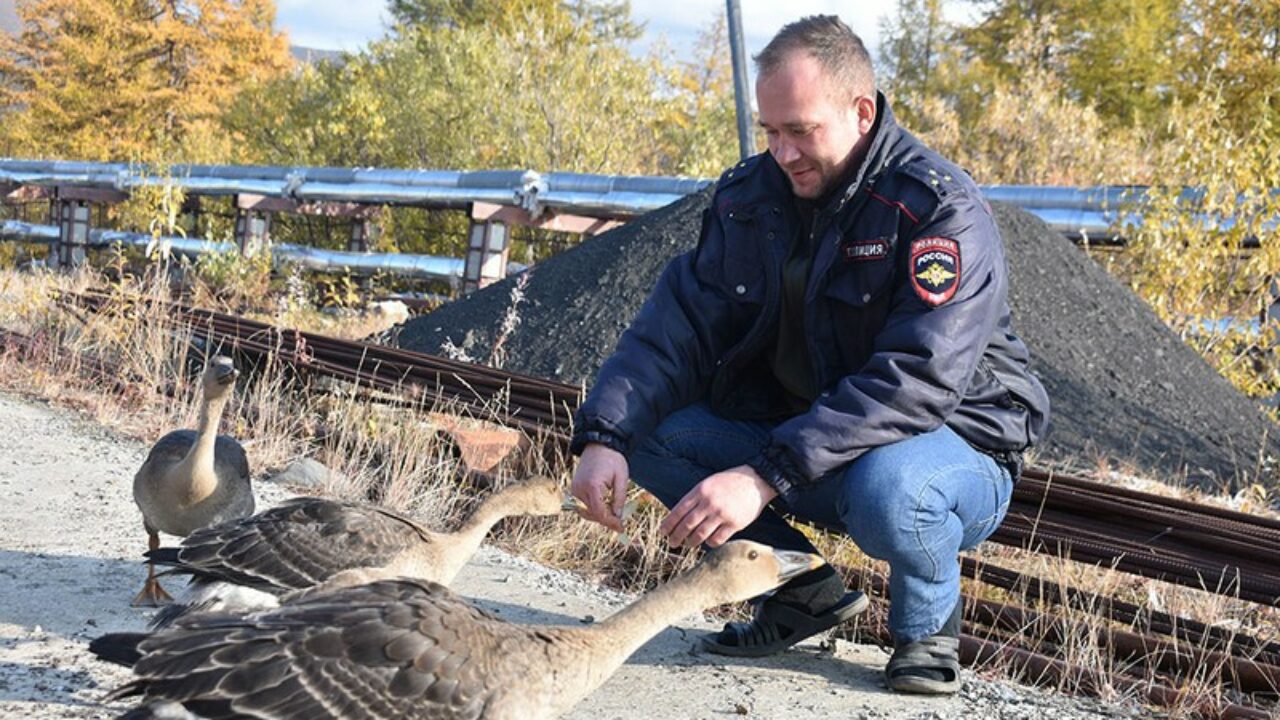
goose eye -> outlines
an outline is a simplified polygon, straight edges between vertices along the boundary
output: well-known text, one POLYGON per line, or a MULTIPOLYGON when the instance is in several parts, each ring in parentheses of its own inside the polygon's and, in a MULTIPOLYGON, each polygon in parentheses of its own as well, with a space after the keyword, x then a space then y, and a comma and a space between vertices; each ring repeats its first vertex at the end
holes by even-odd
POLYGON ((754 560, 758 558, 760 554, 755 550, 751 550, 748 556, 750 560, 754 560))

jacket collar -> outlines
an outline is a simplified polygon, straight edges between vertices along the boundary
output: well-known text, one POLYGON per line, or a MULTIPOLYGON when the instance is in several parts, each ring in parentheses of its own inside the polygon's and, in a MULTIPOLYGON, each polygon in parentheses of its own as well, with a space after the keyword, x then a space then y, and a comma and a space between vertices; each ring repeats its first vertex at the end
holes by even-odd
POLYGON ((877 90, 877 116, 871 132, 872 139, 867 151, 856 172, 846 187, 836 208, 837 211, 854 196, 862 186, 873 184, 881 170, 885 168, 898 150, 899 142, 903 134, 883 93, 877 90))

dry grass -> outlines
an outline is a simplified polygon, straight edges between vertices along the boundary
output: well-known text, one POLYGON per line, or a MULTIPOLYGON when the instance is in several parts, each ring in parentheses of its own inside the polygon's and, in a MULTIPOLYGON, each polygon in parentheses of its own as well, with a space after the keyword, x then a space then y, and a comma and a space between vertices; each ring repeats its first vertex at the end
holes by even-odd
MULTIPOLYGON (((245 369, 245 378, 224 418, 224 430, 243 440, 259 477, 272 473, 297 457, 313 456, 334 471, 332 481, 318 492, 346 499, 373 500, 410 513, 437 527, 452 525, 474 505, 477 495, 492 488, 474 484, 440 418, 450 407, 397 408, 329 382, 304 386, 282 363, 264 362, 245 369)), ((122 303, 114 312, 91 314, 62 308, 53 299, 58 292, 82 290, 99 279, 89 272, 77 275, 23 274, 0 269, 0 327, 35 338, 31 347, 0 353, 0 389, 69 406, 126 435, 148 441, 173 428, 194 426, 199 358, 187 352, 197 338, 176 335, 143 305, 122 303), (112 366, 113 375, 105 375, 93 367, 94 358, 112 366)), ((986 544, 977 555, 985 561, 1092 594, 1095 603, 1071 608, 1037 607, 1065 619, 1065 628, 1052 644, 1063 660, 1103 679, 1145 672, 1130 661, 1116 661, 1099 640, 1121 627, 1105 619, 1095 606, 1108 596, 1270 640, 1280 634, 1280 618, 1275 610, 1201 591, 1137 579, 1119 572, 986 544)), ((495 541, 515 552, 632 591, 645 589, 694 561, 696 553, 673 553, 655 538, 664 510, 648 496, 637 494, 626 539, 572 518, 507 520, 499 528, 495 541)), ((528 451, 514 454, 486 475, 486 483, 504 484, 536 472, 568 481, 570 458, 528 451)), ((809 530, 816 544, 834 562, 868 576, 887 573, 887 567, 862 555, 846 537, 809 530)), ((343 334, 335 319, 299 307, 258 307, 257 318, 306 330, 343 334)), ((1207 662, 1183 685, 1191 699, 1224 695, 1219 669, 1207 662)), ((965 581, 967 594, 1019 606, 1023 601, 989 585, 965 581)), ((118 282, 119 294, 165 295, 168 285, 153 280, 118 282)), ((1049 628, 1034 624, 1018 634, 1020 643, 1048 651, 1049 628)), ((1113 476, 1109 479, 1150 492, 1187 497, 1187 493, 1137 478, 1113 476)), ((978 670, 989 675, 1018 674, 1020 669, 992 661, 978 670)), ((1076 676, 1058 680, 1061 690, 1074 691, 1087 682, 1076 676)), ((1197 495, 1192 499, 1240 508, 1238 500, 1197 495)), ((526 448, 556 447, 545 438, 524 438, 526 448)), ((1104 686, 1101 694, 1133 699, 1131 693, 1104 686)))

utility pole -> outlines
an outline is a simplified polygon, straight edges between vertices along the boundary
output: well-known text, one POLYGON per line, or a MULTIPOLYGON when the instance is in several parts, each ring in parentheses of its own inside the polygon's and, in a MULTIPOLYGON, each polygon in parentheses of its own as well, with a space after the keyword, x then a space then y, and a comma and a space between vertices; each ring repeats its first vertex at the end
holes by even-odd
POLYGON ((754 154, 754 139, 744 43, 742 33, 740 3, 736 0, 727 0, 727 21, 734 82, 737 125, 741 160, 754 154))

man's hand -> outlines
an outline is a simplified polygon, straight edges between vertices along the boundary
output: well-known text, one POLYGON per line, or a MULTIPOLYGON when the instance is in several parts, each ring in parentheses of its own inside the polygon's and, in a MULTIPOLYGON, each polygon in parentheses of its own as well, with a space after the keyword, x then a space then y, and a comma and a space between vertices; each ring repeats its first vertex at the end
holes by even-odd
POLYGON ((744 465, 708 476, 678 502, 660 525, 659 530, 666 536, 673 547, 685 546, 692 547, 704 542, 713 548, 722 545, 733 535, 756 519, 765 507, 778 493, 749 466, 744 465))
POLYGON ((587 508, 583 516, 617 532, 623 532, 621 516, 625 502, 630 470, 624 455, 602 444, 588 443, 582 452, 571 483, 571 494, 586 504, 587 508))

